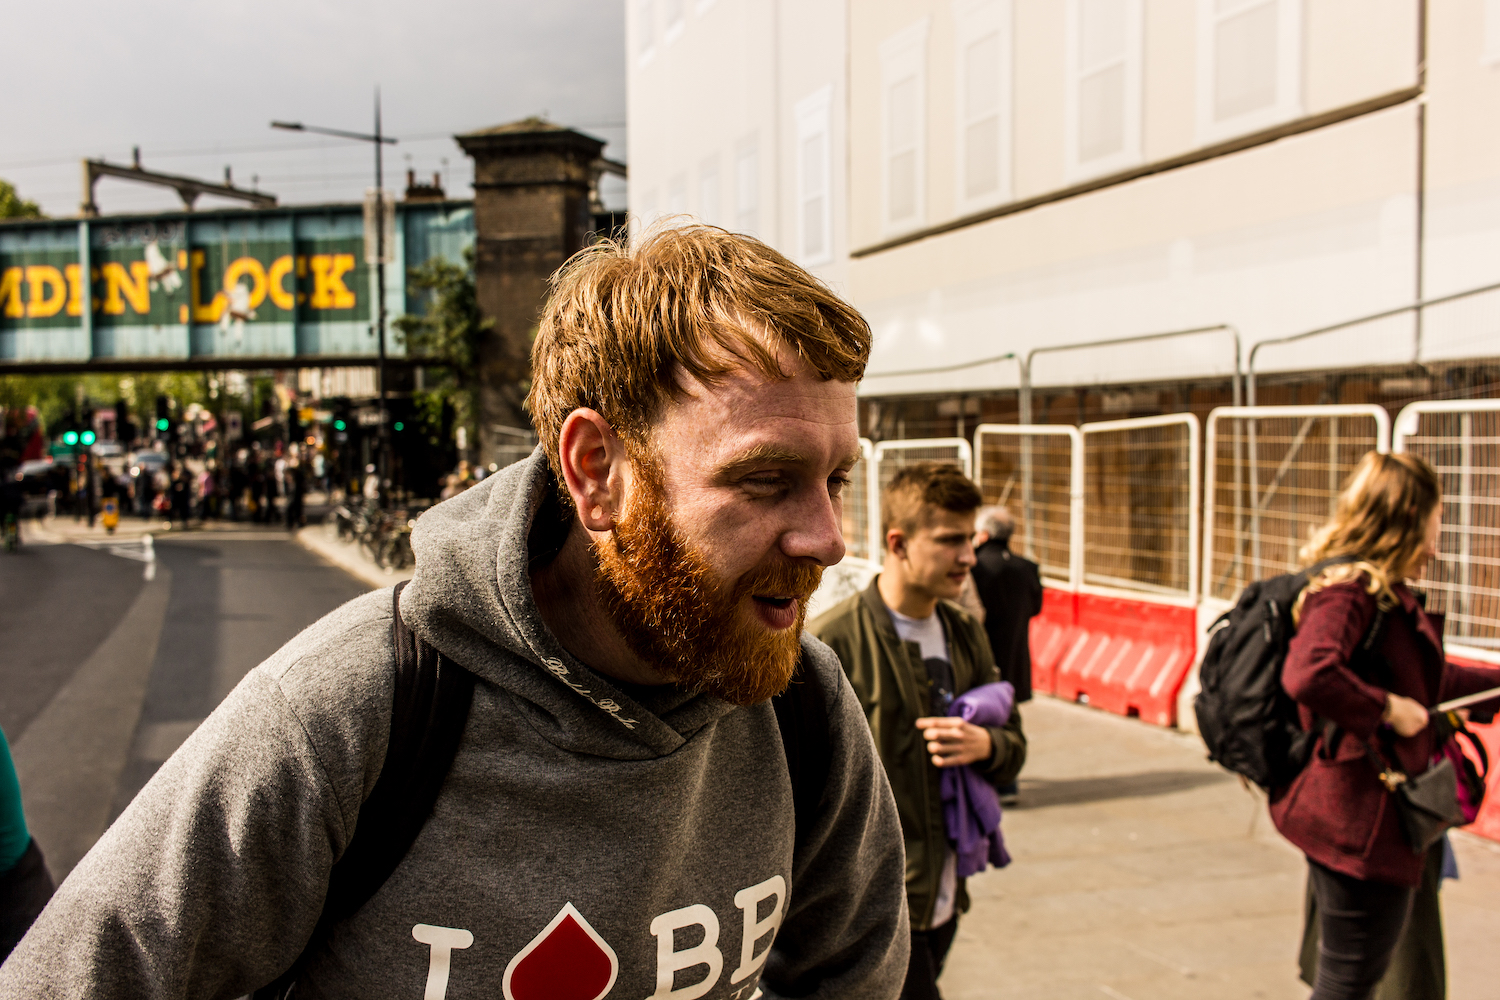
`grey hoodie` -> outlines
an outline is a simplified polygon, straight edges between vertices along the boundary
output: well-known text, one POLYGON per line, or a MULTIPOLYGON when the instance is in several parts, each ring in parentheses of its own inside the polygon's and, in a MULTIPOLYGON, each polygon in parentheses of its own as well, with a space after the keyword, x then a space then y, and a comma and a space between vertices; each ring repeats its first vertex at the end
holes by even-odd
MULTIPOLYGON (((539 618, 528 580, 528 558, 548 558, 564 532, 541 453, 424 514, 414 532, 417 572, 401 598, 401 616, 422 638, 478 675, 473 704, 450 775, 411 851, 384 886, 311 955, 296 997, 560 1000, 806 996, 876 1000, 898 996, 906 970, 908 939, 901 832, 889 788, 858 705, 831 651, 805 636, 805 660, 826 682, 832 758, 824 802, 804 849, 794 856, 792 795, 775 715, 769 703, 745 709, 669 686, 630 696, 568 654, 539 618)), ((392 698, 391 591, 352 600, 303 632, 250 674, 165 765, 79 865, 0 972, 0 997, 232 998, 272 980, 301 954, 319 915, 331 867, 344 849, 384 762, 392 698)))

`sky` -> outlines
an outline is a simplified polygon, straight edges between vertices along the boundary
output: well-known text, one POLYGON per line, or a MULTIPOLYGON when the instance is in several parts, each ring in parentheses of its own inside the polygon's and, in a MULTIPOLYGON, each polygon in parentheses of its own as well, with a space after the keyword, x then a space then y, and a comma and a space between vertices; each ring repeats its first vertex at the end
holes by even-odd
MULTIPOLYGON (((608 141, 605 156, 625 161, 624 13, 622 0, 452 0, 332 2, 325 0, 215 0, 211 3, 146 0, 63 4, 32 1, 5 5, 5 53, 0 74, 0 175, 51 216, 76 216, 82 197, 81 160, 87 156, 127 165, 137 145, 144 168, 221 182, 228 165, 236 185, 274 193, 285 205, 359 200, 374 182, 371 144, 270 129, 272 119, 364 132, 373 131, 374 89, 381 88, 384 131, 402 141, 385 149, 386 188, 401 192, 409 168, 428 181, 441 172, 449 197, 471 198, 472 163, 452 139, 452 135, 537 114, 608 141)), ((104 214, 180 209, 175 190, 104 177, 97 183, 96 200, 104 214)), ((617 181, 607 200, 623 207, 623 188, 617 181)), ((198 209, 240 204, 204 197, 198 209)))

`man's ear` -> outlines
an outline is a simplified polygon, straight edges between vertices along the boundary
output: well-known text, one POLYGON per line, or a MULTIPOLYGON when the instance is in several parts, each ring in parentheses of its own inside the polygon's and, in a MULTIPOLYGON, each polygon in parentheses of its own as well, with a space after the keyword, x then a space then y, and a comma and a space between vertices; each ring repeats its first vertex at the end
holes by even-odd
POLYGON ((609 422, 591 408, 578 408, 566 417, 559 436, 560 462, 568 490, 583 527, 594 532, 607 532, 613 529, 622 510, 627 486, 628 457, 623 443, 609 422))
POLYGON ((904 531, 900 528, 894 527, 888 530, 886 536, 886 543, 887 551, 895 557, 904 559, 907 554, 907 542, 904 531))

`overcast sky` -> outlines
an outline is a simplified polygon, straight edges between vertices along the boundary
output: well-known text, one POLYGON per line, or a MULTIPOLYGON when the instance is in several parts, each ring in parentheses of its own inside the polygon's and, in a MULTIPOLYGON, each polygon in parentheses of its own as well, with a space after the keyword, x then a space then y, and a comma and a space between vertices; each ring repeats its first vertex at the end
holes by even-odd
MULTIPOLYGON (((127 3, 82 2, 6 4, 4 57, 0 63, 0 175, 53 216, 75 215, 81 200, 81 158, 94 156, 125 164, 138 144, 145 168, 221 181, 227 164, 237 185, 257 184, 287 204, 358 200, 374 180, 370 145, 269 129, 272 118, 368 132, 372 129, 374 87, 381 86, 385 130, 402 140, 386 152, 386 187, 400 191, 409 167, 425 178, 444 170, 449 196, 471 198, 472 165, 450 136, 539 113, 610 142, 606 156, 626 160, 622 0, 345 0, 217 0, 211 3, 137 0, 127 3)), ((98 181, 97 200, 104 213, 179 208, 174 191, 108 178, 98 181)))

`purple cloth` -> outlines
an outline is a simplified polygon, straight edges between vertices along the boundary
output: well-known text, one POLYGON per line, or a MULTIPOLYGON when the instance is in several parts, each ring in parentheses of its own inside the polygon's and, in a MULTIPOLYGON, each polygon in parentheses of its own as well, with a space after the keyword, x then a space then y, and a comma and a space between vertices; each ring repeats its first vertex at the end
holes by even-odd
MULTIPOLYGON (((1011 859, 1005 848, 1000 828, 1001 810, 996 790, 970 766, 942 768, 940 787, 946 834, 955 851, 958 878, 966 878, 983 870, 988 862, 998 868, 1008 865, 1011 859)), ((1009 682, 1001 681, 976 687, 954 699, 948 714, 980 726, 991 727, 1003 726, 1008 720, 1014 703, 1014 688, 1009 682)))

